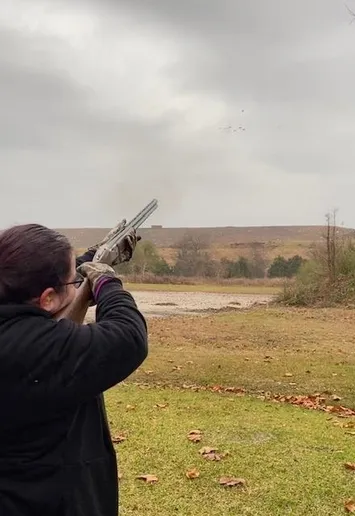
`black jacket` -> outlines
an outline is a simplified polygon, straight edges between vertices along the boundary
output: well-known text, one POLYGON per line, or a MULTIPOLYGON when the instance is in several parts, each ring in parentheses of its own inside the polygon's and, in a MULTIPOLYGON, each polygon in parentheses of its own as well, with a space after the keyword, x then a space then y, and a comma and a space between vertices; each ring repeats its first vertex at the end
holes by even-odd
POLYGON ((102 393, 127 377, 143 362, 147 355, 147 332, 146 323, 130 294, 123 290, 119 280, 114 280, 102 286, 97 303, 97 320, 95 324, 79 325, 67 320, 55 321, 45 311, 31 306, 0 305, 0 516, 116 516, 118 503, 117 465, 105 411, 102 393))
POLYGON ((95 254, 96 254, 96 250, 94 249, 87 249, 84 254, 77 257, 76 258, 76 268, 78 267, 85 262, 90 262, 92 261, 95 254))

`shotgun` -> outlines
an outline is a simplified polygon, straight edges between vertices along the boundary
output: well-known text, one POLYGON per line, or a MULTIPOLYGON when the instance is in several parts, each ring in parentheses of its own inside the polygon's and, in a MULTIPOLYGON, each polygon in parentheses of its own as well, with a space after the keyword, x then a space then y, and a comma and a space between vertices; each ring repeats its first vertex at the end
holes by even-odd
MULTIPOLYGON (((93 262, 102 262, 107 263, 107 257, 110 256, 110 252, 124 239, 132 228, 138 229, 158 207, 158 201, 154 198, 151 202, 117 233, 113 234, 111 238, 103 245, 98 248, 93 258, 93 262)), ((92 298, 91 288, 87 279, 86 278, 78 290, 75 298, 72 303, 56 314, 55 318, 58 320, 63 318, 72 320, 75 322, 82 324, 84 320, 92 298)))

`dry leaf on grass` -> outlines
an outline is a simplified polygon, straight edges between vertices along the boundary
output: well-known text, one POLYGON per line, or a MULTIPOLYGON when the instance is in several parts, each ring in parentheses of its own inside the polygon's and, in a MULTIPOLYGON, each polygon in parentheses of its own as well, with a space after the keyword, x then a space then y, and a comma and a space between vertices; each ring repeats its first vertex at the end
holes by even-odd
POLYGON ((355 415, 355 410, 342 406, 338 405, 334 406, 330 405, 330 406, 325 405, 325 398, 319 393, 315 393, 317 394, 307 396, 305 395, 299 395, 295 396, 291 395, 266 395, 265 399, 271 400, 274 402, 285 403, 289 403, 294 405, 301 406, 308 409, 315 410, 319 410, 323 411, 327 413, 331 413, 335 414, 339 417, 347 418, 355 415))
POLYGON ((345 502, 344 506, 346 511, 350 513, 355 513, 355 501, 352 499, 351 499, 346 502, 345 502))
POLYGON ((213 453, 217 452, 217 450, 216 448, 208 447, 204 447, 200 449, 199 452, 202 455, 213 453))
POLYGON ((201 441, 202 437, 202 432, 199 430, 191 430, 188 435, 188 439, 192 442, 197 443, 201 441))
POLYGON ((135 410, 136 406, 134 405, 129 405, 129 403, 126 407, 127 410, 135 410))
POLYGON ((189 469, 186 473, 186 477, 189 479, 195 479, 199 477, 200 476, 200 472, 195 468, 191 469, 189 469))
POLYGON ((212 385, 204 386, 206 385, 185 384, 185 383, 182 385, 182 389, 190 390, 194 392, 198 392, 202 391, 203 392, 210 391, 216 393, 228 393, 228 392, 236 394, 237 396, 241 396, 245 395, 246 391, 244 388, 238 387, 228 387, 217 385, 212 385))
POLYGON ((247 391, 243 388, 239 387, 226 387, 218 385, 213 385, 215 386, 208 386, 208 388, 207 389, 213 391, 211 392, 226 393, 234 393, 240 396, 244 395, 247 391))
POLYGON ((137 477, 137 479, 142 480, 149 484, 158 482, 158 477, 154 475, 148 474, 146 475, 141 475, 137 477))
POLYGON ((342 398, 336 395, 333 395, 332 398, 333 401, 341 401, 342 398))
POLYGON ((214 453, 204 454, 203 456, 206 460, 217 461, 219 461, 226 457, 228 455, 228 451, 227 453, 220 453, 220 454, 213 452, 214 453))
POLYGON ((221 477, 219 481, 220 485, 222 485, 226 487, 244 487, 246 484, 246 480, 242 478, 229 477, 223 476, 225 477, 221 477))
POLYGON ((291 373, 285 373, 285 375, 283 376, 287 377, 291 377, 294 375, 291 373))
POLYGON ((218 461, 219 461, 226 457, 229 453, 230 452, 222 453, 217 453, 218 451, 217 449, 209 447, 204 447, 199 450, 199 452, 205 460, 218 461))
POLYGON ((161 409, 168 407, 168 404, 159 404, 159 403, 153 406, 156 408, 160 408, 161 409))
POLYGON ((352 409, 342 406, 338 405, 340 406, 326 406, 324 410, 326 411, 324 412, 337 413, 338 413, 340 417, 350 417, 354 415, 355 415, 355 411, 352 409))
POLYGON ((349 470, 355 471, 355 463, 352 463, 348 462, 344 464, 345 468, 349 470))
POLYGON ((116 444, 118 444, 126 440, 128 438, 125 435, 121 434, 117 434, 112 437, 112 442, 116 444))

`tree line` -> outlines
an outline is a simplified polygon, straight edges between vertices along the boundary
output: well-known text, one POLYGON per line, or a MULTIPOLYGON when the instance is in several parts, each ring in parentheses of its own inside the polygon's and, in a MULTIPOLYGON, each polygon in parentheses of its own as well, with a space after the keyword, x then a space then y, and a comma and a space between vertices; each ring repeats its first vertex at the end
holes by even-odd
POLYGON ((149 241, 142 241, 137 247, 132 260, 127 264, 119 265, 119 272, 123 274, 143 276, 148 273, 159 276, 201 277, 219 279, 246 278, 250 279, 263 278, 290 278, 296 275, 305 260, 297 255, 287 259, 281 256, 276 257, 270 264, 257 249, 253 248, 250 259, 239 255, 233 260, 224 258, 217 260, 212 258, 205 243, 197 238, 187 235, 178 243, 176 258, 173 264, 169 264, 159 253, 155 245, 149 241))
POLYGON ((345 232, 337 225, 335 212, 326 215, 326 225, 322 241, 314 244, 307 263, 301 267, 296 276, 295 281, 289 284, 281 295, 279 300, 287 305, 302 306, 316 306, 325 307, 341 305, 354 308, 355 304, 355 232, 345 232))

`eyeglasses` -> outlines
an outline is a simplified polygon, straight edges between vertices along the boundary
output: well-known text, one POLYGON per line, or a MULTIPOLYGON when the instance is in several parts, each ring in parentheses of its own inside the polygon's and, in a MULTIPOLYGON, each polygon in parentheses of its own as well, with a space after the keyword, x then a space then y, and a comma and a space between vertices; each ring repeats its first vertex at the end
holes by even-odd
POLYGON ((84 280, 84 278, 82 277, 77 277, 77 279, 71 282, 66 283, 62 283, 59 285, 58 285, 59 287, 73 285, 77 289, 83 284, 84 280))
POLYGON ((84 279, 77 279, 79 280, 75 280, 75 281, 62 284, 61 285, 61 286, 65 286, 74 285, 77 290, 80 287, 84 281, 84 279))

